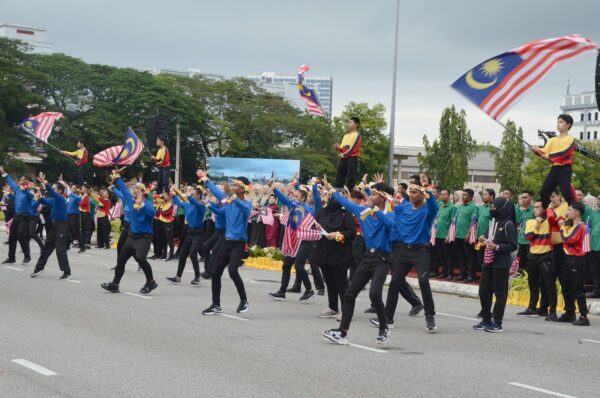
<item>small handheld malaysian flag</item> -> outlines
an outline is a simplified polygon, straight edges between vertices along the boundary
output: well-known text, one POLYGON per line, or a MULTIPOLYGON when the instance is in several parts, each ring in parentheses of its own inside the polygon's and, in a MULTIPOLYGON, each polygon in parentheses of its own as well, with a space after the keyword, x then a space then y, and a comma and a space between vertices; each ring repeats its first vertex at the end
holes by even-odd
POLYGON ((469 230, 469 238, 468 240, 469 244, 473 244, 476 242, 477 238, 476 234, 477 230, 477 217, 474 215, 471 220, 471 222, 469 230))
POLYGON ((32 117, 27 118, 23 123, 18 126, 19 128, 35 137, 36 138, 48 144, 48 139, 52 131, 53 125, 55 121, 63 117, 63 114, 59 112, 44 112, 32 117))
POLYGON ((450 242, 454 242, 456 238, 456 231, 458 215, 459 211, 457 211, 453 219, 449 229, 448 236, 448 241, 450 242))
POLYGON ((591 235, 590 237, 591 230, 590 225, 590 221, 588 220, 585 224, 585 233, 583 241, 583 253, 587 253, 591 252, 591 235))

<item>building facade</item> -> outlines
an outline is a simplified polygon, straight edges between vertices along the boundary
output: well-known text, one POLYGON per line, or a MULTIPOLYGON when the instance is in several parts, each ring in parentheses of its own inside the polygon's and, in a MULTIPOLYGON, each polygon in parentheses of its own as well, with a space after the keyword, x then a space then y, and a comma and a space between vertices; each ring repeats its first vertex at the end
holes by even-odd
POLYGON ((222 76, 217 74, 201 72, 203 71, 200 69, 192 68, 185 70, 178 70, 163 68, 150 68, 143 71, 148 72, 153 75, 158 75, 162 74, 193 78, 194 77, 201 77, 206 79, 219 81, 226 79, 222 76))
POLYGON ((563 98, 563 102, 560 108, 562 113, 568 114, 573 118, 574 122, 570 132, 577 138, 584 142, 595 141, 599 140, 600 125, 598 105, 596 101, 595 93, 591 91, 574 94, 570 94, 567 89, 567 94, 563 98))
POLYGON ((46 36, 47 32, 47 28, 29 26, 0 22, 0 37, 7 37, 5 38, 20 40, 26 43, 30 46, 30 52, 34 53, 49 54, 53 52, 53 44, 48 41, 46 36))
MULTIPOLYGON (((265 72, 259 75, 249 75, 244 77, 253 81, 266 90, 282 97, 298 108, 304 110, 306 105, 299 95, 296 80, 296 76, 286 75, 279 75, 273 72, 265 72)), ((304 81, 305 84, 316 91, 321 104, 329 119, 332 114, 332 104, 333 82, 332 77, 313 77, 305 76, 304 81)))

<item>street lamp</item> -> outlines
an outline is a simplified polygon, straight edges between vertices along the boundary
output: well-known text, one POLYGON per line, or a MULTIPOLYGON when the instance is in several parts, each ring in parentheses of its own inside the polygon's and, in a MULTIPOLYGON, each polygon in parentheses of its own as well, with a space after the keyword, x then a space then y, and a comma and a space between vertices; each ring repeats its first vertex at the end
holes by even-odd
POLYGON ((399 17, 399 12, 400 0, 397 0, 395 33, 394 48, 393 76, 392 89, 392 96, 390 114, 389 150, 388 159, 388 181, 391 186, 395 185, 393 181, 393 173, 394 145, 395 123, 395 113, 396 91, 397 60, 398 46, 399 17))

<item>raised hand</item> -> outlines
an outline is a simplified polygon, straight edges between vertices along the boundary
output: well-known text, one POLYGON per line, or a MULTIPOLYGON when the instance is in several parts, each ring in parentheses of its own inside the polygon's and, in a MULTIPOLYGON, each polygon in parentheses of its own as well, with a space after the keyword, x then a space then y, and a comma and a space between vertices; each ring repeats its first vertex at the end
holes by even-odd
POLYGON ((4 167, 0 165, 0 174, 6 174, 4 167))
POLYGON ((40 183, 45 185, 46 182, 45 175, 43 172, 39 172, 38 176, 36 178, 40 183))
POLYGON ((206 177, 207 176, 207 172, 205 171, 206 170, 198 169, 196 173, 196 174, 200 180, 206 177))

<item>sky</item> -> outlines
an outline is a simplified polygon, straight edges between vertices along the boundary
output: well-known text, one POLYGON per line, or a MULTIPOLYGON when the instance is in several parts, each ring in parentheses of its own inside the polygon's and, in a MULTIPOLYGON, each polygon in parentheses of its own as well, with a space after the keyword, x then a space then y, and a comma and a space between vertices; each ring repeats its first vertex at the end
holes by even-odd
MULTIPOLYGON (((46 27, 55 50, 90 62, 143 69, 156 67, 183 70, 193 68, 230 77, 270 71, 291 74, 302 64, 311 64, 311 75, 333 77, 333 115, 340 113, 348 102, 383 103, 389 111, 385 118, 390 118, 396 0, 306 0, 302 2, 255 0, 173 0, 168 2, 155 0, 78 0, 13 0, 0 3, 0 21, 46 27)), ((596 0, 572 0, 568 2, 553 0, 440 0, 418 1, 400 0, 395 145, 421 146, 423 134, 437 138, 440 114, 444 108, 453 104, 467 112, 467 122, 473 136, 477 141, 499 144, 503 128, 452 89, 449 85, 464 73, 482 61, 531 41, 577 33, 600 44, 600 2, 596 0)), ((594 87, 595 54, 590 52, 566 63, 559 64, 516 105, 505 115, 525 129, 525 138, 537 142, 537 128, 554 129, 568 78, 572 92, 591 91, 594 87)))

